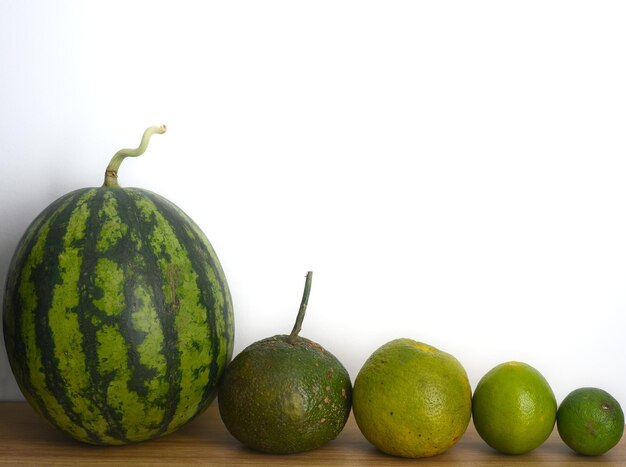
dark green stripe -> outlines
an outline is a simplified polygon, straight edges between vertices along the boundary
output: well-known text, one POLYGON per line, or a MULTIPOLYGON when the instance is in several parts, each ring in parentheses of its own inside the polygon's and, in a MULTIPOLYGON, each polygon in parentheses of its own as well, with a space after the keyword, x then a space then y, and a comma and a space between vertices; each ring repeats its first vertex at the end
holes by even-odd
MULTIPOLYGON (((109 375, 102 375, 99 370, 98 337, 104 326, 115 326, 115 317, 98 308, 95 304, 100 300, 105 300, 104 292, 96 282, 98 277, 97 270, 99 260, 104 256, 102 252, 98 252, 99 234, 102 230, 106 219, 99 215, 105 203, 105 189, 99 188, 90 203, 91 212, 86 224, 86 229, 90 234, 86 236, 83 246, 83 260, 81 267, 81 283, 80 287, 79 320, 80 329, 84 337, 83 350, 87 367, 90 377, 91 385, 85 395, 97 405, 105 422, 102 426, 103 430, 95 434, 97 444, 107 444, 105 440, 112 442, 111 438, 121 443, 129 442, 121 423, 121 417, 107 402, 107 388, 113 376, 109 375)), ((124 352, 123 348, 117 347, 115 352, 124 352)))
POLYGON ((171 432, 194 416, 203 402, 202 397, 205 387, 210 381, 210 363, 214 357, 214 350, 209 339, 209 324, 207 320, 206 306, 200 303, 201 292, 197 284, 199 271, 194 270, 190 257, 176 234, 175 226, 170 224, 158 207, 146 196, 138 190, 129 191, 135 200, 137 206, 144 216, 152 218, 155 223, 155 227, 151 235, 151 248, 159 255, 157 260, 164 282, 164 294, 166 311, 172 314, 180 356, 180 400, 173 418, 166 432, 171 432))
MULTIPOLYGON (((223 272, 210 243, 201 231, 187 215, 178 207, 166 199, 152 192, 142 190, 143 194, 151 199, 172 227, 191 260, 194 270, 198 272, 197 286, 200 293, 200 302, 207 311, 207 323, 209 323, 210 341, 213 347, 218 347, 222 344, 227 347, 232 343, 232 332, 228 324, 232 318, 232 308, 230 294, 223 272), (219 333, 217 322, 221 319, 224 324, 225 332, 219 333), (206 270, 207 267, 211 269, 216 280, 212 283, 206 270), (218 306, 216 298, 216 290, 221 302, 218 306)), ((214 357, 211 361, 209 379, 211 384, 206 385, 200 410, 211 401, 215 394, 220 374, 226 362, 216 357, 225 350, 221 348, 214 348, 214 357)))
POLYGON ((30 277, 24 277, 25 273, 29 276, 31 272, 30 267, 25 272, 25 266, 35 246, 38 242, 44 226, 48 228, 50 215, 56 211, 73 194, 71 193, 56 200, 39 214, 26 230, 22 236, 15 251, 10 264, 7 276, 3 307, 3 328, 5 343, 9 357, 16 356, 18 361, 25 364, 23 366, 16 361, 11 362, 17 382, 27 388, 32 389, 28 375, 26 356, 26 351, 23 340, 14 338, 21 334, 21 322, 24 306, 23 301, 20 297, 20 284, 24 281, 28 281, 30 277))
MULTIPOLYGON (((163 424, 163 417, 168 418, 167 399, 177 397, 172 391, 173 384, 168 374, 176 364, 175 355, 165 355, 164 348, 168 331, 168 326, 159 307, 163 299, 161 295, 162 286, 153 273, 144 274, 140 271, 158 271, 157 267, 150 259, 153 254, 148 247, 149 243, 145 237, 145 225, 138 222, 134 204, 123 190, 113 190, 118 207, 117 212, 123 223, 130 228, 119 248, 111 258, 124 264, 126 280, 123 292, 127 306, 122 316, 122 322, 126 324, 120 327, 120 332, 129 346, 127 365, 131 372, 127 387, 135 401, 134 409, 137 413, 136 426, 142 424, 145 435, 152 436, 158 434, 163 424), (148 320, 155 319, 150 325, 150 330, 143 329, 138 319, 148 320)), ((133 426, 126 426, 128 436, 133 437, 138 436, 133 426)), ((126 413, 126 423, 131 420, 132 414, 126 413)))
MULTIPOLYGON (((180 390, 180 353, 177 345, 178 339, 175 326, 173 313, 165 307, 166 300, 163 293, 164 283, 160 274, 150 273, 143 278, 159 317, 164 340, 162 352, 166 362, 166 373, 160 377, 169 387, 160 400, 164 412, 163 419, 156 433, 160 434, 164 433, 174 417, 178 406, 180 390)), ((135 205, 135 199, 127 188, 116 191, 116 197, 120 206, 119 214, 125 224, 133 227, 129 235, 135 237, 136 243, 132 243, 132 248, 145 263, 145 270, 154 272, 159 271, 158 256, 149 243, 157 223, 154 218, 146 219, 135 205)), ((127 300, 135 301, 134 292, 128 290, 126 294, 127 300)), ((137 306, 147 305, 138 302, 137 306)), ((134 386, 138 385, 135 381, 134 386)))
POLYGON ((59 406, 55 398, 45 387, 45 377, 42 366, 40 350, 36 343, 35 318, 39 303, 35 284, 31 281, 33 272, 40 266, 50 226, 56 216, 56 211, 71 201, 75 193, 70 193, 58 199, 45 209, 32 223, 23 236, 12 260, 7 279, 6 293, 4 299, 4 335, 7 352, 16 380, 24 395, 38 412, 50 421, 54 421, 55 415, 63 412, 63 408, 59 406))
MULTIPOLYGON (((90 252, 84 263, 82 274, 86 279, 84 286, 81 327, 89 344, 86 349, 94 391, 92 396, 98 403, 107 422, 107 431, 99 434, 114 438, 119 442, 124 443, 143 440, 155 436, 161 428, 170 384, 166 374, 166 357, 162 355, 161 349, 152 349, 157 355, 146 355, 142 350, 147 338, 153 340, 158 333, 163 334, 156 304, 159 298, 153 299, 154 289, 150 287, 146 278, 146 256, 151 253, 145 249, 147 242, 141 239, 142 232, 135 220, 134 208, 121 189, 100 188, 97 199, 93 200, 93 212, 89 226, 90 231, 96 233, 85 244, 85 249, 90 252), (146 309, 154 318, 149 335, 136 327, 135 316, 146 316, 146 309), (144 365, 141 361, 142 357, 153 362, 160 358, 164 361, 162 370, 158 375, 155 368, 144 365), (104 264, 108 269, 101 270, 104 264)), ((148 272, 147 277, 154 276, 148 272)))

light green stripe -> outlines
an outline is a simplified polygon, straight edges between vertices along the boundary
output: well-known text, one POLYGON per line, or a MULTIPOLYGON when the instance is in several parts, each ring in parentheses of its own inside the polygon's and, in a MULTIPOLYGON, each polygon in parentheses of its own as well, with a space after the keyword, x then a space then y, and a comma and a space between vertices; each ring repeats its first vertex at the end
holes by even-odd
POLYGON ((158 424, 163 415, 154 409, 146 410, 143 398, 136 393, 130 390, 128 384, 132 376, 132 371, 128 365, 127 355, 129 350, 128 345, 117 325, 102 325, 96 333, 97 350, 99 365, 99 371, 104 375, 114 375, 113 379, 108 383, 106 395, 108 405, 117 412, 121 419, 121 424, 125 430, 125 437, 130 441, 140 441, 146 439, 157 432, 158 424), (151 424, 155 428, 151 430, 145 428, 151 424))
MULTIPOLYGON (((232 310, 231 298, 226 280, 215 252, 204 234, 194 222, 190 220, 189 224, 184 227, 190 238, 196 237, 202 240, 213 264, 219 269, 219 278, 212 267, 205 267, 203 272, 206 274, 208 281, 211 286, 211 294, 215 301, 215 305, 213 310, 214 323, 218 336, 229 336, 231 345, 220 345, 218 349, 217 362, 221 369, 225 366, 232 348, 234 329, 232 319, 226 321, 226 317, 220 311, 226 306, 228 310, 232 310), (223 292, 220 286, 222 283, 223 292)), ((179 210, 184 218, 188 217, 179 210)), ((230 313, 228 317, 233 316, 230 313)))
MULTIPOLYGON (((85 439, 88 433, 80 427, 73 424, 56 398, 49 390, 47 386, 41 351, 36 338, 36 318, 34 312, 37 305, 37 288, 30 278, 35 267, 41 263, 43 259, 45 243, 49 233, 51 218, 46 223, 42 225, 36 242, 29 254, 23 266, 23 277, 18 290, 23 304, 20 324, 29 373, 29 382, 33 389, 33 393, 37 395, 49 416, 73 435, 79 438, 85 439)), ((34 408, 43 414, 38 402, 28 391, 25 395, 34 408)))
POLYGON ((209 370, 213 355, 210 341, 206 310, 200 302, 200 292, 197 286, 197 275, 194 271, 187 251, 185 251, 172 228, 154 204, 144 196, 135 196, 136 205, 146 221, 154 220, 155 226, 150 236, 151 249, 158 253, 158 262, 164 285, 163 292, 167 306, 173 310, 175 326, 177 332, 181 374, 179 400, 176 412, 167 431, 175 429, 195 415, 203 398, 204 390, 209 380, 209 370))
POLYGON ((113 191, 105 191, 103 198, 103 204, 98 213, 98 217, 103 220, 97 240, 96 247, 98 251, 103 252, 116 245, 119 240, 126 234, 128 227, 121 219, 118 212, 118 202, 114 195, 113 191))
POLYGON ((94 403, 88 396, 91 386, 91 381, 83 347, 83 335, 80 330, 78 312, 80 271, 82 263, 82 251, 76 244, 85 237, 86 223, 90 213, 88 201, 96 194, 97 190, 93 189, 82 195, 71 214, 63 240, 65 246, 58 259, 61 282, 54 287, 51 307, 49 311, 49 324, 54 342, 54 353, 58 363, 58 371, 66 386, 66 393, 73 406, 73 410, 80 418, 84 428, 101 436, 104 442, 114 442, 106 434, 108 424, 94 403))
POLYGON ((141 305, 136 308, 132 314, 132 324, 134 329, 145 334, 144 340, 137 347, 140 363, 146 367, 155 370, 158 377, 146 383, 155 389, 159 382, 161 386, 154 394, 154 398, 158 399, 166 395, 169 388, 169 386, 162 376, 165 375, 167 368, 167 361, 162 353, 164 341, 164 336, 156 309, 153 304, 149 293, 143 286, 139 285, 134 292, 134 296, 141 305))
POLYGON ((117 263, 107 258, 99 258, 96 263, 94 281, 96 286, 101 289, 103 293, 102 297, 93 300, 94 305, 100 310, 110 316, 117 316, 125 309, 124 284, 124 271, 117 263))
POLYGON ((163 377, 166 371, 166 361, 162 353, 162 347, 164 340, 157 313, 145 288, 139 284, 133 293, 141 305, 132 312, 132 325, 135 330, 145 333, 145 338, 136 348, 141 364, 156 371, 156 377, 143 381, 148 393, 143 397, 130 389, 129 383, 133 377, 133 369, 129 367, 128 360, 129 347, 118 326, 103 325, 99 322, 93 323, 100 327, 96 334, 98 362, 98 370, 101 376, 110 380, 106 390, 107 404, 121 416, 121 424, 125 431, 125 437, 130 441, 140 441, 152 437, 158 431, 165 412, 163 401, 168 392, 169 385, 163 377))
POLYGON ((166 400, 170 386, 165 376, 167 372, 167 361, 163 354, 164 337, 163 332, 158 314, 147 289, 139 284, 134 291, 135 297, 140 304, 132 314, 132 322, 133 328, 145 334, 144 340, 136 348, 139 355, 139 362, 144 366, 155 371, 156 377, 144 381, 147 391, 142 421, 149 426, 159 427, 165 415, 164 401, 166 400))

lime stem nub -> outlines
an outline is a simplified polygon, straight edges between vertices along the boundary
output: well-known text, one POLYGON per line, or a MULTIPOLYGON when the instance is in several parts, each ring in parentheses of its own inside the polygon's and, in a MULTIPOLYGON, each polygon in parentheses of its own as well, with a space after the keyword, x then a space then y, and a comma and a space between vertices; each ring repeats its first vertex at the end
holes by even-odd
POLYGON ((312 271, 309 271, 306 276, 304 291, 298 314, 296 320, 295 324, 292 331, 288 338, 288 341, 293 344, 301 329, 303 320, 306 312, 311 286, 312 280, 312 271))
POLYGON ((105 171, 105 177, 103 186, 108 187, 119 187, 117 179, 117 173, 122 162, 127 157, 136 157, 142 155, 146 150, 150 139, 153 134, 165 134, 166 128, 165 124, 160 126, 152 126, 146 129, 143 135, 139 146, 134 149, 125 148, 120 150, 114 155, 105 171))

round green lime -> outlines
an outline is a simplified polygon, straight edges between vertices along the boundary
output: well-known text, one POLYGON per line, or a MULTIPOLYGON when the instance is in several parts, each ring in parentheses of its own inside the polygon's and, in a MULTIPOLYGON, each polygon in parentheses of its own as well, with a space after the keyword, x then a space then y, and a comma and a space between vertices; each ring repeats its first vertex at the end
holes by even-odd
POLYGON ((616 399, 607 392, 599 388, 585 387, 574 390, 564 399, 559 407, 557 415, 557 429, 562 440, 572 449, 581 455, 596 456, 605 453, 615 446, 620 440, 624 431, 624 414, 620 405, 616 399))
POLYGON ((508 454, 524 454, 540 446, 549 436, 553 430, 556 418, 557 404, 553 391, 544 377, 534 368, 522 362, 506 362, 495 367, 483 376, 476 387, 473 398, 473 421, 477 431, 484 441, 498 451, 508 454))

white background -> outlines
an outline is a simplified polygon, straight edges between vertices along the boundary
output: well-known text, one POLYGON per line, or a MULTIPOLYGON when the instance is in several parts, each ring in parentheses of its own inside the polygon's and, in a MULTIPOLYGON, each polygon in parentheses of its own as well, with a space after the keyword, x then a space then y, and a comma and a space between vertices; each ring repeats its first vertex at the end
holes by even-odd
MULTIPOLYGON (((232 291, 236 320, 236 353, 257 339, 292 330, 307 270, 314 270, 312 293, 302 335, 317 341, 341 359, 353 377, 373 350, 394 337, 410 337, 454 354, 466 368, 473 387, 492 366, 513 359, 533 364, 550 382, 559 400, 579 386, 602 386, 626 405, 626 7, 623 2, 571 1, 476 2, 268 1, 195 2, 185 1, 0 1, 0 281, 4 283, 12 251, 31 220, 54 199, 76 188, 100 185, 109 159, 121 147, 135 147, 146 126, 165 123, 169 132, 154 137, 146 155, 123 163, 119 183, 154 190, 182 207, 205 231, 222 261, 232 291)), ((20 399, 2 347, 0 354, 0 399, 20 399)))

